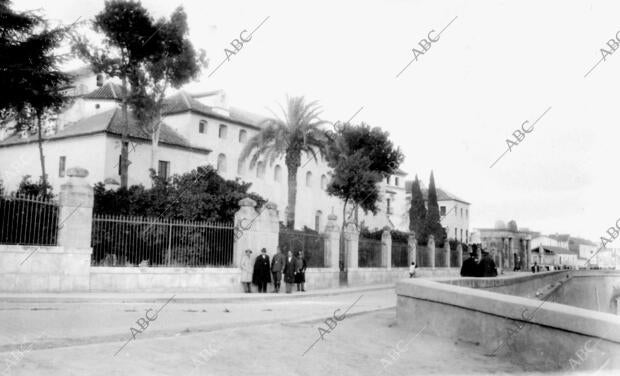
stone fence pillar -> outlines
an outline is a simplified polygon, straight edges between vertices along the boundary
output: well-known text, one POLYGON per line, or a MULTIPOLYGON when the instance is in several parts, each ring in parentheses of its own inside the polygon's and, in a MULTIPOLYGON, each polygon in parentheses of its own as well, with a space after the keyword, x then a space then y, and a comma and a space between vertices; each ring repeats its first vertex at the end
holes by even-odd
POLYGON ((416 262, 416 266, 420 267, 420 265, 417 265, 417 240, 415 236, 415 233, 413 233, 409 235, 408 240, 408 266, 411 265, 411 262, 416 262))
POLYGON ((461 243, 459 242, 456 247, 457 259, 457 263, 456 267, 460 267, 459 268, 462 266, 463 258, 463 251, 461 243))
POLYGON ((91 244, 91 239, 94 195, 92 186, 86 182, 85 177, 89 175, 86 169, 78 167, 68 168, 67 174, 69 178, 68 182, 61 185, 59 196, 59 205, 58 234, 57 245, 67 248, 82 249, 89 249, 92 253, 91 244))
POLYGON ((324 242, 324 263, 325 267, 335 270, 339 270, 339 262, 340 240, 340 228, 337 222, 337 216, 333 214, 328 215, 328 219, 323 236, 324 242))
POLYGON ((388 268, 386 269, 391 269, 392 243, 392 239, 391 235, 390 228, 386 226, 383 230, 381 238, 381 267, 388 268))
POLYGON ((444 242, 444 246, 443 253, 444 257, 443 258, 443 264, 442 266, 450 268, 448 267, 450 267, 451 259, 450 261, 451 255, 449 241, 446 239, 444 242))
POLYGON ((273 256, 276 252, 278 244, 279 228, 279 223, 277 213, 277 205, 268 201, 258 212, 255 208, 257 202, 247 197, 239 201, 240 209, 235 213, 234 220, 235 225, 234 230, 234 244, 233 265, 239 268, 241 257, 246 249, 252 250, 252 261, 260 252, 260 248, 266 248, 268 255, 273 256))
POLYGON ((350 223, 345 226, 344 240, 344 246, 346 261, 345 260, 347 269, 357 269, 359 264, 358 263, 359 231, 355 225, 350 223))
POLYGON ((430 267, 434 269, 435 267, 435 244, 434 237, 433 235, 429 235, 427 246, 430 260, 430 267))

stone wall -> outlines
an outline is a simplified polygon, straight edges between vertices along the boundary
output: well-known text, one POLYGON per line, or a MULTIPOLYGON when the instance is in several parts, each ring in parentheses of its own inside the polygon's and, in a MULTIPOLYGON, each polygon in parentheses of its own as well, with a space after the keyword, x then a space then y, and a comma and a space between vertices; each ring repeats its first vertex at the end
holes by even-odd
POLYGON ((0 291, 9 292, 45 292, 88 291, 92 248, 90 248, 92 219, 93 197, 92 187, 83 179, 89 174, 86 170, 74 167, 67 170, 68 182, 62 185, 59 198, 58 237, 57 246, 42 246, 0 245, 0 291))
POLYGON ((403 330, 417 332, 423 329, 425 333, 477 345, 488 355, 503 357, 515 363, 526 365, 532 371, 572 371, 578 359, 580 372, 600 368, 604 361, 608 362, 606 369, 616 369, 620 367, 620 320, 616 316, 550 302, 542 304, 540 300, 521 297, 443 283, 426 279, 401 280, 397 285, 397 323, 403 330), (578 351, 584 352, 583 348, 591 348, 600 355, 604 354, 606 359, 591 354, 583 359, 577 358, 578 351))

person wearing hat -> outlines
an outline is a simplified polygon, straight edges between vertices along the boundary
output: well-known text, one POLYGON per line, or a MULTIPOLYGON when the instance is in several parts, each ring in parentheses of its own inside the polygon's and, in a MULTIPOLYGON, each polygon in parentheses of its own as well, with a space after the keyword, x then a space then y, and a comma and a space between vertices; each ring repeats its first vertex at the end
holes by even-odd
POLYGON ((296 261, 291 251, 289 250, 286 257, 284 267, 284 279, 286 286, 286 293, 291 293, 292 291, 293 284, 295 281, 296 261))
POLYGON ((244 288, 244 293, 251 293, 252 272, 251 261, 250 257, 252 252, 250 249, 246 249, 244 256, 241 259, 240 265, 241 273, 241 282, 244 288))
POLYGON ((475 277, 478 275, 477 271, 479 266, 476 257, 476 246, 474 245, 469 258, 463 262, 460 273, 461 277, 475 277))
POLYGON ((277 253, 273 256, 271 264, 271 270, 273 278, 274 289, 274 293, 279 293, 282 278, 282 274, 284 267, 284 255, 283 255, 280 247, 277 247, 277 253))
POLYGON ((271 282, 270 266, 270 262, 269 257, 266 253, 266 249, 262 247, 260 255, 256 257, 252 279, 252 282, 258 286, 258 293, 267 293, 267 284, 271 282))
POLYGON ((482 249, 482 258, 479 265, 479 269, 480 277, 495 277, 498 275, 496 266, 494 262, 490 256, 488 251, 482 249))

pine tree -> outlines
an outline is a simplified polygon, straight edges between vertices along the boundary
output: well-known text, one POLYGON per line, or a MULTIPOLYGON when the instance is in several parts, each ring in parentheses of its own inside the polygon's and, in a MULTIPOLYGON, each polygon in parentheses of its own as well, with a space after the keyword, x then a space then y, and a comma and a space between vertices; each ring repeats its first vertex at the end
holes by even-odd
POLYGON ((419 178, 418 180, 417 174, 411 188, 411 204, 409 212, 409 216, 410 222, 409 227, 410 231, 415 232, 418 241, 427 241, 421 237, 423 237, 424 222, 426 215, 426 209, 423 196, 420 185, 419 178))
POLYGON ((439 208, 437 200, 437 195, 433 173, 431 170, 430 183, 429 181, 427 211, 424 223, 423 237, 426 241, 429 235, 433 234, 436 246, 443 246, 444 241, 446 236, 445 231, 441 225, 440 220, 439 208))

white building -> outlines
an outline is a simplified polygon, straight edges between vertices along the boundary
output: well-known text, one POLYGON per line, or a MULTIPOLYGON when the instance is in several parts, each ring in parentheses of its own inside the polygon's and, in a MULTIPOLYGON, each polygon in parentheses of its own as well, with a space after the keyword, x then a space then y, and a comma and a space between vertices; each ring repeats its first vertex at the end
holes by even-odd
MULTIPOLYGON (((470 218, 470 203, 463 200, 441 188, 437 187, 436 189, 441 221, 441 225, 445 228, 448 239, 453 239, 468 243, 470 238, 469 222, 470 218)), ((407 210, 410 206, 411 194, 411 187, 414 181, 407 181, 406 184, 407 210)), ((428 207, 428 190, 423 188, 422 191, 424 198, 426 207, 428 207)), ((406 222, 408 227, 409 220, 407 211, 406 214, 406 222)))
MULTIPOLYGON (((271 165, 262 160, 252 170, 238 158, 246 142, 261 130, 261 117, 231 106, 222 90, 193 96, 183 91, 167 98, 157 157, 157 172, 161 177, 187 172, 199 166, 212 164, 225 179, 239 179, 252 183, 250 190, 277 204, 280 218, 284 222, 287 203, 287 167, 282 159, 271 165)), ((90 183, 120 181, 120 162, 122 113, 120 109, 121 87, 111 82, 97 88, 97 77, 91 76, 92 80, 82 79, 80 85, 93 84, 95 89, 85 95, 81 95, 51 124, 44 138, 44 152, 48 179, 56 193, 66 179, 65 172, 68 167, 79 166, 88 169, 90 183)), ((342 201, 327 194, 325 190, 330 178, 330 169, 324 161, 315 162, 302 155, 302 166, 298 171, 297 182, 296 226, 323 230, 328 216, 332 212, 342 221, 342 201)), ((7 191, 14 191, 24 175, 31 175, 35 179, 41 174, 36 134, 5 134, 0 136, 0 176, 7 191)), ((382 201, 378 203, 380 210, 376 216, 360 214, 359 219, 372 229, 386 226, 406 231, 408 224, 402 220, 408 208, 405 197, 404 172, 400 171, 381 184, 382 201)), ((150 185, 151 140, 130 112, 129 121, 129 155, 128 184, 150 185)), ((85 86, 79 86, 80 94, 85 86)))

